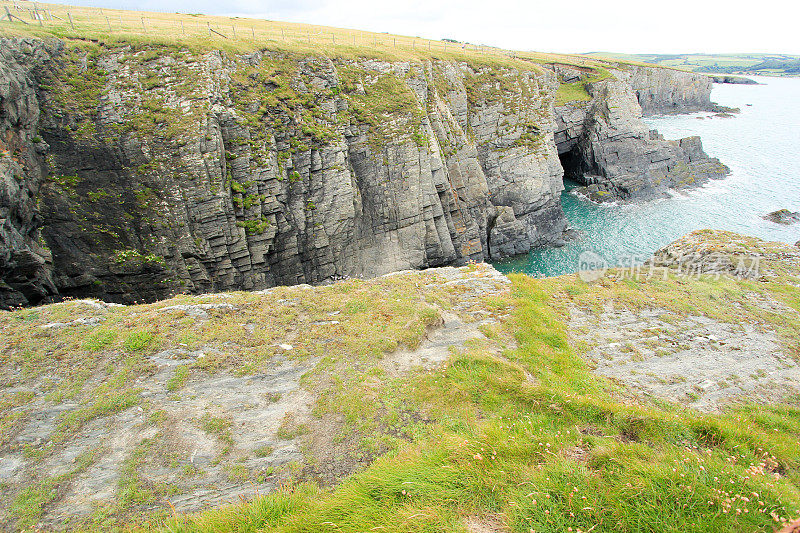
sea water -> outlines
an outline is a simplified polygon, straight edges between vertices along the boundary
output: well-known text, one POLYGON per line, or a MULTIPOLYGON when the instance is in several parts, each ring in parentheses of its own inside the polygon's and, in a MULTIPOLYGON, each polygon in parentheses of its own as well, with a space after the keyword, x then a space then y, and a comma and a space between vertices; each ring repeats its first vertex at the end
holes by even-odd
POLYGON ((800 78, 751 77, 761 85, 715 84, 711 98, 722 105, 741 108, 741 112, 730 118, 718 117, 710 113, 649 117, 644 120, 670 140, 699 134, 707 154, 718 158, 731 168, 732 175, 689 191, 676 191, 668 198, 633 204, 595 204, 572 193, 577 184, 566 182, 561 198, 565 214, 571 227, 579 231, 579 237, 563 247, 539 250, 494 265, 503 272, 522 272, 542 276, 554 276, 579 271, 579 258, 591 251, 611 265, 625 266, 632 261, 643 261, 655 251, 691 231, 704 228, 728 230, 773 241, 780 241, 792 244, 800 240, 800 224, 786 226, 763 220, 763 215, 782 208, 800 212, 800 78))

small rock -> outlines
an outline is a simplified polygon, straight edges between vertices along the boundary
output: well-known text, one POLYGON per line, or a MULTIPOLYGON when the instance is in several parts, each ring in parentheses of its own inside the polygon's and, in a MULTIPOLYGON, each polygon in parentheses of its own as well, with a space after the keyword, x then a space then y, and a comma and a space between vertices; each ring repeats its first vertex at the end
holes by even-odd
POLYGON ((779 224, 788 225, 800 222, 800 212, 792 212, 787 209, 780 209, 763 216, 762 218, 769 221, 779 224))
POLYGON ((288 351, 293 349, 293 346, 290 344, 280 344, 279 347, 280 348, 285 351, 288 351))
POLYGON ((38 326, 42 329, 48 330, 49 329, 53 329, 62 328, 68 326, 68 323, 56 322, 54 323, 50 323, 38 326))

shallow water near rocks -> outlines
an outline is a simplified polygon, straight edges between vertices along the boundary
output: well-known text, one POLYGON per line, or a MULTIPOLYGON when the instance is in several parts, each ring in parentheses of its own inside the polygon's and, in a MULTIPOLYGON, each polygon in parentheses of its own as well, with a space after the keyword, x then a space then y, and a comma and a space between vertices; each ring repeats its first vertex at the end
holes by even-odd
POLYGON ((704 228, 728 230, 768 240, 794 243, 800 239, 800 225, 786 226, 763 220, 762 215, 783 208, 800 212, 800 78, 751 77, 763 85, 715 85, 711 99, 723 105, 741 108, 741 113, 730 118, 716 117, 712 113, 650 117, 644 120, 668 139, 699 135, 708 154, 719 158, 732 169, 731 175, 691 191, 676 192, 669 198, 631 205, 596 205, 570 193, 577 184, 566 182, 561 201, 569 224, 582 234, 565 247, 539 250, 494 265, 503 272, 521 272, 541 276, 555 276, 579 271, 579 255, 590 250, 606 260, 609 265, 625 266, 633 261, 643 261, 658 249, 691 231, 704 228))

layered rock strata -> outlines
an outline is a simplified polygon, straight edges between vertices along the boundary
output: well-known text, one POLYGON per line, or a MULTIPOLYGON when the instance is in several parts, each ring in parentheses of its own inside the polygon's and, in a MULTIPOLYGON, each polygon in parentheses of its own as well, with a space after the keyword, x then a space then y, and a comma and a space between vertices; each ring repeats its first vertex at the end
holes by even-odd
POLYGON ((681 184, 680 173, 695 172, 707 162, 697 141, 673 143, 655 138, 641 123, 640 101, 645 109, 705 106, 711 86, 693 74, 630 67, 584 85, 591 101, 553 108, 564 72, 519 59, 486 64, 439 60, 408 62, 297 56, 266 51, 235 55, 165 47, 79 45, 30 39, 1 41, 0 91, 0 307, 35 304, 71 296, 91 296, 117 302, 150 301, 174 293, 263 288, 281 284, 318 283, 343 277, 371 277, 391 271, 497 259, 560 243, 566 224, 560 204, 564 155, 578 145, 582 172, 603 177, 609 196, 646 198, 653 189, 681 184), (664 167, 666 175, 658 184, 654 178, 664 167))
MULTIPOLYGON (((643 109, 682 109, 691 112, 701 106, 715 106, 708 99, 697 96, 703 92, 697 87, 707 87, 694 75, 686 74, 688 95, 683 101, 674 94, 678 91, 667 92, 660 85, 664 83, 662 76, 652 75, 653 79, 660 82, 646 89, 641 88, 643 68, 632 72, 613 70, 609 79, 585 85, 590 98, 585 101, 571 102, 556 108, 557 126, 555 139, 567 176, 583 185, 578 191, 595 201, 644 200, 664 195, 668 189, 678 189, 697 186, 713 179, 719 179, 728 175, 731 170, 715 158, 710 158, 703 150, 700 137, 689 137, 675 141, 666 140, 642 121, 643 109), (665 99, 665 104, 656 107, 651 103, 662 95, 665 99), (641 107, 642 94, 646 94, 647 107, 641 107)), ((668 71, 671 79, 678 75, 668 71)))

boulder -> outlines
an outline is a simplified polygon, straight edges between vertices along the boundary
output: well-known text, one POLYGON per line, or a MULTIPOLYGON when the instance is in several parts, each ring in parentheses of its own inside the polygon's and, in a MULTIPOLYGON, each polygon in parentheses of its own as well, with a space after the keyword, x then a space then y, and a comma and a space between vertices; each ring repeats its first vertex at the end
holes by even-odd
POLYGON ((763 216, 764 219, 778 224, 788 225, 800 222, 800 212, 792 212, 787 209, 780 209, 763 216))

